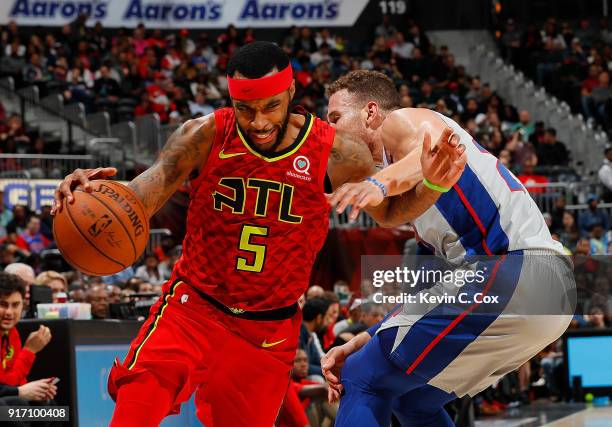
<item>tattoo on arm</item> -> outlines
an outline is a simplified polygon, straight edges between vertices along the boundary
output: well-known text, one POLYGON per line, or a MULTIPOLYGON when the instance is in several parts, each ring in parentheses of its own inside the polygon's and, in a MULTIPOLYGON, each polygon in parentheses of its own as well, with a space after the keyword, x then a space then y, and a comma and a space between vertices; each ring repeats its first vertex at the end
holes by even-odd
POLYGON ((372 156, 367 145, 362 141, 354 136, 343 133, 337 133, 330 154, 328 162, 328 173, 334 189, 347 182, 357 182, 375 173, 376 170, 372 156))
MULTIPOLYGON (((334 189, 347 182, 355 182, 360 181, 376 173, 376 168, 369 149, 366 144, 357 138, 346 134, 337 134, 328 160, 328 173, 334 189)), ((379 206, 365 208, 366 212, 376 220, 380 225, 388 227, 395 227, 412 221, 421 215, 437 201, 441 194, 425 187, 420 183, 411 190, 396 196, 386 198, 379 206)))
POLYGON ((193 169, 199 167, 210 149, 212 143, 211 130, 214 137, 214 122, 211 126, 210 120, 192 120, 184 124, 172 134, 163 148, 154 164, 129 183, 129 187, 133 189, 142 201, 150 217, 163 206, 193 169))

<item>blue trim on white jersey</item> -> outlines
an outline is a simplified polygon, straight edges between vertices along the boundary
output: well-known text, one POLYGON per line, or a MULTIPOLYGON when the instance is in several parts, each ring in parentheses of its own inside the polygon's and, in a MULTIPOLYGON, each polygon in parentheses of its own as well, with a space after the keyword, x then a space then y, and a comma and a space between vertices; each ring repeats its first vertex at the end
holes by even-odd
MULTIPOLYGON (((497 206, 486 189, 471 168, 467 164, 465 169, 456 185, 460 188, 475 212, 487 233, 485 242, 493 254, 502 254, 508 252, 509 240, 500 223, 500 214, 497 206)), ((435 205, 448 223, 456 232, 467 255, 487 255, 482 243, 484 237, 472 216, 462 201, 456 190, 453 189, 441 196, 435 205)))
MULTIPOLYGON (((513 251, 507 255, 478 263, 477 269, 487 271, 486 279, 492 281, 487 295, 497 296, 500 301, 496 304, 480 304, 448 331, 425 356, 413 371, 417 375, 428 380, 436 376, 456 358, 468 345, 474 341, 501 315, 512 298, 518 283, 522 269, 524 256, 522 251, 513 251), (495 276, 491 277, 495 264, 499 264, 495 276)), ((459 316, 473 304, 469 303, 458 303, 450 304, 442 303, 413 324, 399 345, 393 350, 398 330, 397 327, 382 330, 378 334, 384 350, 399 368, 407 370, 430 344, 459 316)), ((470 295, 483 291, 483 284, 470 284, 462 287, 461 292, 470 295)))

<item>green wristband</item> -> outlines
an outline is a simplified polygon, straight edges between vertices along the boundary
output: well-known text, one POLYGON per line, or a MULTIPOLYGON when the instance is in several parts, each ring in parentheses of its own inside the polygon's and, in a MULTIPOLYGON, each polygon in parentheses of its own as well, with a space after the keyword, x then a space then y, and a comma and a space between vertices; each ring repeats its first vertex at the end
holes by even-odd
POLYGON ((448 188, 436 185, 432 183, 424 177, 423 181, 423 185, 432 190, 435 191, 442 193, 445 193, 451 190, 448 188))

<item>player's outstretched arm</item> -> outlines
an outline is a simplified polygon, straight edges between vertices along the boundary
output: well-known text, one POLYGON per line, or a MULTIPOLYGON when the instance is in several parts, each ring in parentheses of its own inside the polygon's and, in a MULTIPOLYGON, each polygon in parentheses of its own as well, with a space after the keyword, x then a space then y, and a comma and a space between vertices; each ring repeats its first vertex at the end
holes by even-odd
MULTIPOLYGON (((332 195, 327 195, 331 205, 340 213, 348 206, 350 200, 338 200, 334 197, 345 188, 349 188, 360 183, 369 176, 375 174, 377 170, 369 148, 361 139, 351 134, 337 131, 329 157, 327 170, 334 192, 332 195)), ((383 202, 382 198, 378 203, 371 205, 372 215, 376 215, 378 211, 384 212, 387 202, 383 202)), ((357 216, 351 213, 351 219, 357 216)))
MULTIPOLYGON (((450 128, 446 128, 439 137, 436 144, 432 146, 429 132, 425 130, 423 137, 422 150, 420 154, 420 161, 421 179, 413 189, 402 194, 390 197, 382 218, 380 224, 387 227, 396 227, 412 221, 420 216, 433 205, 446 190, 451 188, 459 179, 465 167, 467 159, 465 152, 465 146, 459 144, 458 138, 454 139, 450 128)), ((407 157, 392 166, 400 165, 407 157)), ((355 208, 359 209, 363 206, 359 203, 355 208)))
POLYGON ((423 178, 439 187, 451 187, 459 178, 465 165, 466 158, 464 153, 465 147, 458 145, 457 141, 450 138, 452 132, 448 129, 441 134, 436 144, 432 147, 430 133, 426 131, 422 134, 422 140, 419 144, 419 158, 418 165, 414 165, 412 152, 391 166, 358 183, 345 183, 335 190, 329 198, 330 204, 339 212, 344 211, 351 204, 352 208, 349 218, 354 220, 363 208, 382 226, 393 227, 412 221, 432 206, 440 196, 440 192, 424 185, 423 178), (394 197, 389 197, 389 188, 405 187, 416 176, 420 181, 415 185, 410 185, 412 189, 394 197), (396 185, 397 181, 401 181, 402 185, 396 185), (418 170, 418 175, 411 171, 418 170), (404 172, 407 167, 409 172, 404 172), (390 174, 387 169, 392 169, 390 174))
MULTIPOLYGON (((143 203, 150 218, 171 196, 192 171, 198 169, 206 162, 214 140, 215 130, 214 114, 200 118, 187 121, 172 134, 164 146, 154 164, 134 179, 128 185, 137 195, 143 203)), ((97 168, 95 169, 78 169, 66 176, 55 191, 55 197, 52 210, 52 214, 60 211, 64 202, 72 203, 74 199, 72 193, 75 188, 80 185, 87 191, 92 191, 90 180, 103 179, 116 175, 116 168, 97 168)))
MULTIPOLYGON (((415 188, 425 178, 441 186, 452 168, 450 162, 457 160, 465 152, 465 147, 459 145, 459 137, 453 133, 452 128, 445 127, 435 144, 431 145, 431 131, 427 126, 423 126, 412 136, 418 138, 418 144, 409 152, 405 154, 399 146, 396 157, 396 162, 377 173, 374 177, 386 186, 389 197, 398 195, 415 188), (427 164, 422 163, 426 154, 427 164)), ((388 131, 385 137, 385 141, 389 138, 388 131)))

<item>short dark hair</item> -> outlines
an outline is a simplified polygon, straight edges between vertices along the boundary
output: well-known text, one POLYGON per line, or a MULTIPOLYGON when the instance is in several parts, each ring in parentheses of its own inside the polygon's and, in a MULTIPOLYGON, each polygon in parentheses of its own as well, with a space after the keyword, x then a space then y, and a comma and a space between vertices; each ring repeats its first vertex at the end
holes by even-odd
POLYGON ((0 297, 6 297, 18 291, 25 300, 26 293, 26 283, 18 276, 13 274, 7 273, 0 271, 0 297))
POLYGON ((330 291, 324 291, 324 293, 320 296, 331 304, 329 305, 336 303, 340 304, 340 300, 339 298, 334 292, 330 291))
POLYGON ((355 70, 341 77, 330 85, 327 90, 327 96, 330 97, 335 93, 345 89, 351 94, 355 96, 360 103, 365 104, 370 101, 375 101, 383 110, 392 111, 400 108, 401 99, 393 81, 387 76, 381 72, 365 70, 355 70))
POLYGON ((232 77, 237 72, 250 79, 261 78, 270 72, 275 68, 280 71, 289 65, 289 58, 282 48, 274 43, 265 41, 255 41, 237 49, 230 58, 227 68, 227 74, 232 77))
POLYGON ((556 130, 554 128, 550 127, 548 128, 547 128, 546 132, 554 136, 558 135, 557 134, 556 130))
POLYGON ((302 311, 304 321, 309 322, 315 319, 319 315, 325 316, 328 309, 331 304, 331 302, 320 297, 314 297, 306 301, 302 311))

